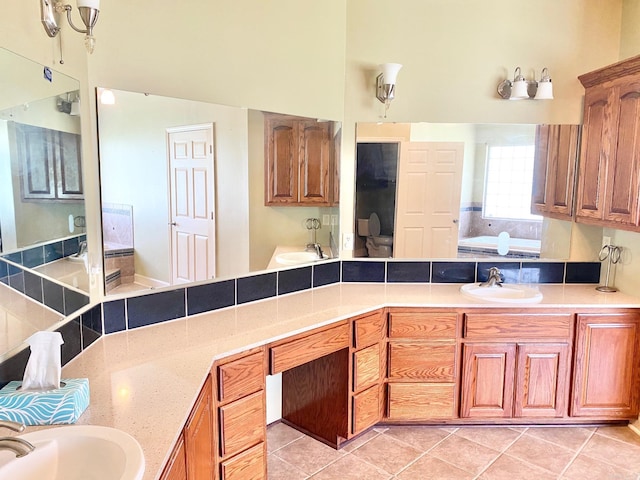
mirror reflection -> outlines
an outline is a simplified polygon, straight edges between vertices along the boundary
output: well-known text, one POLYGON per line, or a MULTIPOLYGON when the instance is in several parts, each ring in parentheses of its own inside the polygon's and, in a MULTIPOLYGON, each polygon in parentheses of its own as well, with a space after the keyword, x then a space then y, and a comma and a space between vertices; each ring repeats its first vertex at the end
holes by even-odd
POLYGON ((21 345, 24 340, 37 330, 44 330, 58 324, 62 319, 88 303, 89 281, 86 266, 85 208, 83 194, 79 105, 79 81, 4 49, 0 49, 0 170, 0 315, 3 337, 0 341, 0 356, 21 345))
POLYGON ((372 124, 361 123, 357 125, 356 221, 356 256, 407 258, 442 258, 491 257, 568 259, 572 222, 547 218, 531 213, 531 206, 536 134, 536 125, 429 124, 425 123, 401 124, 372 124))
MULTIPOLYGON (((306 245, 318 243, 326 257, 331 255, 331 239, 337 237, 338 209, 336 202, 327 202, 276 206, 266 200, 267 172, 273 173, 265 163, 267 148, 266 118, 273 116, 259 111, 141 93, 98 88, 97 97, 105 275, 105 289, 108 295, 216 278, 233 277, 256 271, 315 261, 306 245)), ((340 125, 336 122, 288 117, 286 126, 278 124, 278 131, 284 135, 304 122, 311 122, 312 130, 330 132, 318 142, 332 152, 339 151, 340 125)), ((297 179, 297 169, 286 168, 287 179, 276 176, 275 185, 280 187, 297 179)), ((285 142, 275 144, 285 144, 293 152, 301 150, 285 142)))

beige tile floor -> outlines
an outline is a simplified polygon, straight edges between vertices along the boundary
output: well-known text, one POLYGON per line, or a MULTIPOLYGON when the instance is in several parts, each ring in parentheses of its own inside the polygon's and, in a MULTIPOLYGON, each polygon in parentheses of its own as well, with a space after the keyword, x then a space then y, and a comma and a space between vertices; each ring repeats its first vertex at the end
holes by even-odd
POLYGON ((640 437, 627 427, 451 427, 393 426, 373 429, 337 451, 281 423, 267 427, 268 464, 269 480, 331 480, 383 480, 387 479, 444 480, 525 480, 529 479, 604 480, 640 479, 640 437))

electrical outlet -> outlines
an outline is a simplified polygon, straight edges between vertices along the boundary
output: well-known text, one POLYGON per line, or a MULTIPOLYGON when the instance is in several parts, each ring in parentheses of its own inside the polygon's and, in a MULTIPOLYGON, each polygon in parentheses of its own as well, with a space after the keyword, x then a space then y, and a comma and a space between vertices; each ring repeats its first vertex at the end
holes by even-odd
POLYGON ((323 214, 322 219, 322 225, 324 226, 328 226, 330 223, 330 215, 328 214, 323 214))
POLYGON ((331 215, 331 226, 337 226, 338 224, 338 215, 331 215))
POLYGON ((342 241, 343 250, 353 250, 354 246, 354 234, 352 233, 344 233, 343 236, 343 243, 342 241))
POLYGON ((609 245, 611 245, 611 237, 609 236, 603 236, 602 239, 602 246, 609 245))

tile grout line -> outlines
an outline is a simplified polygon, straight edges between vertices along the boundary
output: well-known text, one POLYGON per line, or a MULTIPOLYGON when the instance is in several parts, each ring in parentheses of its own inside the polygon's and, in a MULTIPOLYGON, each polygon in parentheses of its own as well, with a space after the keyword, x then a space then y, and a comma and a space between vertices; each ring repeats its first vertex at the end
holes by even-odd
POLYGON ((523 431, 519 433, 519 434, 514 440, 507 444, 504 448, 499 451, 499 455, 485 466, 482 470, 475 475, 474 480, 478 479, 481 475, 487 471, 499 458, 501 458, 510 447, 521 438, 522 438, 529 429, 529 427, 525 427, 523 431))
POLYGON ((596 433, 597 429, 596 427, 577 450, 571 459, 558 475, 558 479, 562 478, 566 472, 574 462, 576 458, 580 455, 586 445, 593 437, 596 433))
MULTIPOLYGON (((399 471, 395 474, 393 474, 393 478, 397 478, 396 477, 425 456, 432 450, 437 446, 443 442, 458 431, 460 427, 456 427, 452 432, 448 432, 444 437, 429 448, 412 461, 406 465, 399 471)), ((411 446, 407 443, 400 440, 397 440, 404 444, 411 446)))

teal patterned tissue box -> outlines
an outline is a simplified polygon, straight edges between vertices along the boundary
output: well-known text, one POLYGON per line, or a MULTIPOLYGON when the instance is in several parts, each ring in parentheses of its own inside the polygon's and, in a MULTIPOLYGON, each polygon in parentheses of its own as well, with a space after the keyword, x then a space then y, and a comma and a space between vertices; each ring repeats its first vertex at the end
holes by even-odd
POLYGON ((0 390, 0 420, 8 420, 22 423, 28 426, 40 425, 69 424, 75 423, 80 416, 88 406, 90 398, 89 391, 89 383, 87 378, 79 379, 64 379, 60 381, 65 385, 58 389, 42 391, 23 391, 19 388, 22 382, 13 380, 0 390))

